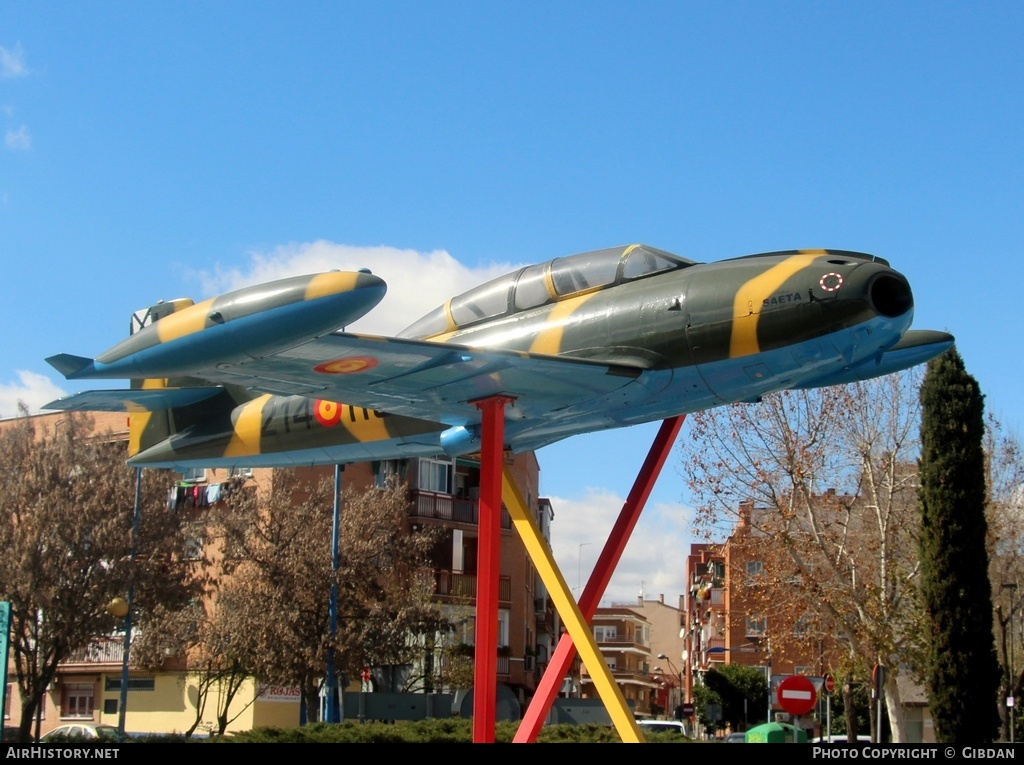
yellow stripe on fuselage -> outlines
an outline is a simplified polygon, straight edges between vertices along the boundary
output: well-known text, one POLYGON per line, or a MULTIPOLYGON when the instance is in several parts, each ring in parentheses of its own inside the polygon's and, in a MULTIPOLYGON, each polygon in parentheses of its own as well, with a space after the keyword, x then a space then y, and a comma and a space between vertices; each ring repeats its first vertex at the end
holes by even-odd
POLYGON ((757 335, 758 321, 764 299, 777 292, 787 279, 825 253, 819 249, 788 257, 785 260, 746 282, 737 291, 734 303, 729 357, 734 358, 754 354, 760 351, 757 335))
POLYGON ((359 442, 371 442, 388 440, 390 436, 384 423, 384 419, 379 415, 369 410, 343 404, 341 416, 339 423, 359 442))
POLYGON ((544 319, 545 327, 538 332, 529 349, 531 353, 557 355, 560 351, 562 344, 564 329, 567 319, 597 292, 575 296, 555 304, 544 319))
POLYGON ((171 341, 199 331, 205 328, 208 315, 215 299, 210 299, 193 305, 164 317, 154 324, 160 343, 171 341))
POLYGON ((224 451, 224 457, 243 456, 261 454, 260 439, 263 417, 263 409, 271 398, 271 394, 266 394, 241 406, 234 424, 234 429, 230 440, 224 451))

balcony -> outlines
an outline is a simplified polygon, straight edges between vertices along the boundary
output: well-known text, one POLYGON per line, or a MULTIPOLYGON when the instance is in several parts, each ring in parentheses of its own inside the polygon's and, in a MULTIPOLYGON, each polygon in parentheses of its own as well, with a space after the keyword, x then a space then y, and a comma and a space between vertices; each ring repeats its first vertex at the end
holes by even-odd
POLYGON ((625 637, 603 637, 595 641, 600 649, 615 650, 625 650, 634 649, 641 652, 646 653, 650 651, 650 645, 625 637))
MULTIPOLYGON (((416 490, 410 492, 412 503, 409 516, 416 518, 437 520, 447 523, 457 523, 471 525, 479 525, 479 500, 461 499, 447 494, 416 490)), ((501 529, 512 529, 511 519, 503 505, 501 516, 501 529)))
MULTIPOLYGON (((496 674, 507 679, 510 673, 510 657, 506 649, 499 647, 496 659, 496 674)), ((466 644, 461 647, 459 652, 465 656, 471 658, 473 657, 475 648, 472 645, 466 644)), ((442 658, 440 666, 443 672, 451 669, 450 665, 447 665, 446 660, 442 658)))
POLYGON ((95 665, 100 664, 112 664, 121 665, 124 654, 124 642, 122 636, 112 636, 95 639, 86 647, 73 652, 69 658, 62 662, 62 666, 81 664, 95 665))
MULTIPOLYGON (((477 575, 460 573, 444 570, 435 570, 434 574, 435 582, 434 595, 456 599, 460 598, 475 599, 477 592, 477 575)), ((509 603, 511 599, 511 577, 503 574, 499 579, 498 597, 500 602, 509 603)))

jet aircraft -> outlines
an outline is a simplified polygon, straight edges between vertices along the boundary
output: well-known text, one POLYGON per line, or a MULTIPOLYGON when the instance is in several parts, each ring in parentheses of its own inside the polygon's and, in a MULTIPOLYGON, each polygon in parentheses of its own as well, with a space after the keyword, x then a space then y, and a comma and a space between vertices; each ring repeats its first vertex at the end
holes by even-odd
POLYGON ((531 451, 573 435, 658 420, 726 404, 752 401, 777 390, 828 386, 881 376, 920 364, 950 348, 955 339, 945 332, 910 329, 915 305, 908 280, 880 257, 842 250, 790 250, 701 263, 639 243, 562 257, 519 269, 452 298, 393 337, 345 332, 344 328, 376 306, 387 291, 384 281, 366 270, 300 276, 248 287, 197 304, 188 298, 158 303, 134 317, 132 335, 94 359, 61 353, 46 360, 69 379, 127 378, 129 389, 87 391, 51 402, 46 409, 130 412, 129 464, 173 468, 317 465, 419 456, 472 454, 480 448, 481 412, 476 402, 494 396, 506 397, 504 447, 513 452, 531 451))

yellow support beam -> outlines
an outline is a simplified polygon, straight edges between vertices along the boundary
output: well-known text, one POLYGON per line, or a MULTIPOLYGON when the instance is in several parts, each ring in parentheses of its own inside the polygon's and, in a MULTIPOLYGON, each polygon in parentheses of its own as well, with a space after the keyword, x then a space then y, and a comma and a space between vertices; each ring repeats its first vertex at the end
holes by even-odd
POLYGON ((503 467, 503 501, 535 567, 540 575, 557 610, 584 663, 620 737, 624 743, 643 743, 645 740, 625 699, 598 647, 591 631, 557 566, 532 516, 528 511, 508 468, 503 467))

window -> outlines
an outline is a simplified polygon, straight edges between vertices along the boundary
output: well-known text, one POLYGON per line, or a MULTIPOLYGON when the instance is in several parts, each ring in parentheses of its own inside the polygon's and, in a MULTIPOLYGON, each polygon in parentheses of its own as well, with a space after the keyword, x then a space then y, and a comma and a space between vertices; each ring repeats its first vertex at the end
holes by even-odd
POLYGON ((93 683, 63 683, 61 690, 61 718, 92 719, 94 707, 94 696, 95 688, 93 683))
POLYGON ((754 583, 754 580, 763 575, 763 563, 760 561, 747 561, 745 564, 745 584, 749 585, 754 583))
POLYGON ((595 626, 594 629, 595 642, 607 642, 617 640, 617 626, 595 626))
POLYGON ((192 536, 184 540, 183 553, 186 560, 201 560, 203 556, 204 541, 202 536, 192 536))
POLYGON ((427 459, 421 459, 419 465, 419 477, 418 486, 420 490, 449 494, 451 493, 453 465, 449 462, 443 462, 427 459))
POLYGON ((184 481, 191 482, 200 482, 206 480, 206 468, 189 468, 182 471, 182 477, 184 481))
MULTIPOLYGON (((155 690, 155 678, 151 677, 129 677, 128 684, 128 691, 151 691, 155 690)), ((121 690, 121 677, 106 676, 104 686, 104 691, 109 692, 121 690)))
POLYGON ((793 630, 794 636, 802 636, 807 634, 811 626, 812 618, 809 614, 805 613, 800 615, 794 623, 793 630))
POLYGON ((746 637, 759 637, 763 636, 766 630, 766 618, 762 616, 747 614, 745 624, 745 633, 746 637))
POLYGON ((228 472, 229 477, 248 476, 252 475, 252 467, 231 467, 228 472))
POLYGON ((454 298, 450 302, 450 309, 452 318, 458 326, 465 326, 489 318, 502 315, 508 312, 509 304, 509 295, 513 281, 507 276, 503 276, 454 298))
POLYGON ((506 609, 500 609, 498 615, 498 625, 497 646, 509 646, 509 632, 510 612, 506 609))
POLYGON ((546 263, 525 268, 520 274, 516 284, 514 296, 514 306, 517 311, 529 309, 546 303, 550 298, 546 278, 546 263))
POLYGON ((375 486, 382 488, 386 486, 391 479, 399 479, 401 472, 400 460, 383 460, 376 464, 375 479, 375 486))

